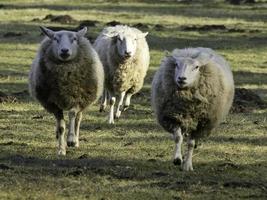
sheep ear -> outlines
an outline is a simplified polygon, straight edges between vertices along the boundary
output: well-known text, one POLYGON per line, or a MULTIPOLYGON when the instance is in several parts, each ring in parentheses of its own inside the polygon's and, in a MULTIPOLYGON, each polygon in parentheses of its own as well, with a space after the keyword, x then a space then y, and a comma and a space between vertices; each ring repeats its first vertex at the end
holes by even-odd
POLYGON ((176 59, 173 55, 172 56, 170 52, 166 51, 165 50, 166 55, 165 58, 169 63, 174 64, 177 62, 177 57, 176 59))
POLYGON ((145 38, 148 34, 148 32, 144 32, 146 33, 142 33, 138 34, 138 38, 145 38))
POLYGON ((115 37, 121 41, 123 40, 123 35, 121 34, 119 34, 115 37))
POLYGON ((53 32, 52 30, 42 26, 40 26, 41 31, 47 36, 50 38, 53 38, 54 34, 54 30, 53 32))
POLYGON ((112 38, 113 38, 118 36, 117 32, 116 34, 112 33, 103 33, 104 36, 112 38))
POLYGON ((192 57, 197 63, 198 61, 198 65, 202 66, 205 65, 210 62, 210 61, 213 57, 213 55, 208 53, 203 52, 199 52, 199 53, 192 57))
POLYGON ((84 37, 87 32, 87 27, 85 27, 83 28, 77 32, 77 35, 80 37, 84 37))
POLYGON ((171 57, 172 55, 170 54, 172 53, 167 50, 164 50, 165 57, 171 57))

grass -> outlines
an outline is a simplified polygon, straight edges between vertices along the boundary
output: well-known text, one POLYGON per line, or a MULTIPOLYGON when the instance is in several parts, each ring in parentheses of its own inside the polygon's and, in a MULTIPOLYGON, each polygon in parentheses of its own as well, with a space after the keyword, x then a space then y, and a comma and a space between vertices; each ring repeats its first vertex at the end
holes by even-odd
POLYGON ((221 3, 199 3, 185 4, 168 1, 156 3, 149 1, 127 1, 116 3, 118 1, 87 1, 83 0, 73 1, 54 0, 26 1, 19 0, 13 1, 1 0, 0 17, 0 91, 10 94, 27 90, 27 79, 30 66, 41 38, 38 25, 52 26, 75 27, 79 24, 60 24, 47 21, 31 21, 35 18, 43 19, 47 14, 68 14, 77 20, 100 20, 98 25, 89 29, 89 35, 95 38, 107 22, 114 20, 132 25, 140 22, 149 26, 143 31, 149 31, 148 40, 151 52, 151 65, 142 91, 133 98, 133 105, 113 127, 107 124, 106 114, 98 113, 98 106, 94 105, 85 112, 81 127, 80 149, 68 149, 66 157, 60 158, 56 156, 56 144, 53 117, 27 95, 20 98, 17 102, 0 103, 0 199, 171 199, 265 199, 267 195, 267 145, 266 126, 267 110, 258 108, 249 113, 231 113, 226 120, 214 134, 202 141, 200 146, 195 150, 193 160, 195 172, 182 172, 171 161, 174 145, 168 134, 156 123, 150 105, 150 87, 153 76, 159 65, 166 49, 202 46, 213 48, 226 57, 230 63, 234 74, 236 87, 243 87, 252 90, 267 102, 267 36, 267 6, 263 3, 252 5, 232 6, 221 3), (201 26, 214 24, 227 26, 224 30, 194 31, 185 31, 184 26, 201 26), (6 32, 22 33, 17 37, 3 37, 6 32), (157 24, 164 25, 159 29, 154 29, 157 24))

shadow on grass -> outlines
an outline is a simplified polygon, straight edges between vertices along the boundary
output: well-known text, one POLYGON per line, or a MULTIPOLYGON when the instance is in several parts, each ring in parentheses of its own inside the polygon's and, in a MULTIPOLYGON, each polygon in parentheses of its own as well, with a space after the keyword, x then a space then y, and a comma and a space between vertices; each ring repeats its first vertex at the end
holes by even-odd
MULTIPOLYGON (((259 171, 263 170, 266 166, 266 162, 255 162, 247 164, 238 164, 222 161, 202 163, 195 163, 195 172, 181 172, 177 166, 173 166, 171 161, 151 160, 138 160, 129 158, 129 160, 119 159, 112 159, 103 157, 95 158, 67 159, 63 158, 59 159, 46 159, 30 156, 32 157, 25 156, 18 154, 14 155, 10 155, 0 152, 5 155, 0 158, 0 163, 9 163, 5 166, 7 170, 13 170, 20 173, 21 179, 26 175, 30 174, 37 177, 42 176, 48 176, 60 178, 63 177, 68 177, 72 179, 89 176, 90 177, 99 176, 104 178, 109 176, 113 179, 125 181, 137 181, 136 184, 121 186, 125 190, 131 190, 137 187, 144 189, 145 188, 160 188, 166 190, 182 191, 192 189, 195 187, 199 188, 200 183, 204 187, 212 187, 213 189, 230 188, 234 189, 239 188, 253 190, 260 196, 264 194, 266 190, 266 180, 259 171), (247 173, 249 172, 251 176, 241 176, 243 177, 234 176, 238 173, 247 173), (142 183, 142 181, 150 182, 148 183, 142 183)), ((17 176, 15 172, 10 176, 17 176)))
POLYGON ((13 70, 7 70, 12 66, 18 69, 23 65, 16 64, 2 63, 1 64, 0 62, 0 67, 1 65, 2 70, 0 70, 0 77, 2 78, 6 78, 10 76, 11 77, 21 78, 24 77, 22 78, 28 77, 28 73, 24 72, 20 72, 13 70), (3 68, 6 68, 6 70, 3 70, 3 68))
POLYGON ((267 73, 260 73, 245 71, 234 71, 233 74, 234 74, 235 82, 236 85, 253 84, 258 85, 262 85, 267 84, 267 73))
POLYGON ((174 38, 176 37, 161 37, 154 35, 150 34, 148 37, 148 42, 152 50, 158 50, 162 51, 167 50, 171 51, 175 48, 196 47, 207 47, 215 49, 228 49, 226 50, 234 49, 232 50, 241 49, 252 49, 265 48, 265 44, 266 43, 262 42, 267 40, 267 37, 263 35, 258 37, 254 37, 252 40, 250 37, 243 37, 242 35, 238 36, 229 36, 213 37, 209 35, 205 35, 195 36, 192 38, 180 37, 174 38))
MULTIPOLYGON (((140 118, 140 116, 136 117, 128 115, 130 116, 124 119, 125 116, 118 120, 112 125, 108 124, 108 122, 103 120, 103 122, 90 123, 90 119, 89 121, 83 121, 81 125, 81 129, 89 130, 92 131, 96 130, 107 131, 112 131, 112 133, 122 135, 127 135, 127 132, 134 130, 140 132, 144 133, 144 136, 148 131, 151 132, 157 132, 162 130, 156 122, 150 120, 146 122, 146 119, 150 119, 152 117, 150 116, 144 116, 140 118), (130 123, 129 120, 133 122, 130 123)), ((107 117, 105 114, 102 118, 103 119, 107 117)))
POLYGON ((4 82, 0 83, 0 91, 6 93, 7 95, 11 95, 17 97, 21 100, 24 101, 28 101, 30 97, 28 93, 25 92, 28 92, 28 83, 10 82, 2 83, 4 82), (20 92, 21 94, 21 95, 19 94, 20 92))
MULTIPOLYGON (((199 46, 208 47, 215 49, 228 49, 226 50, 235 49, 257 49, 265 47, 265 42, 267 39, 266 35, 262 34, 258 34, 257 37, 253 36, 243 35, 228 35, 222 34, 218 37, 212 36, 208 34, 203 34, 196 36, 194 35, 189 37, 183 36, 172 37, 168 36, 164 37, 158 36, 152 33, 148 35, 147 39, 151 50, 157 50, 161 51, 168 50, 170 51, 175 48, 195 47, 199 46)), ((43 36, 40 36, 39 28, 37 25, 23 24, 9 23, 11 24, 0 24, 0 33, 4 34, 10 30, 22 31, 26 31, 26 34, 18 37, 10 37, 6 38, 2 37, 0 38, 2 44, 38 44, 42 40, 43 36)), ((92 34, 89 30, 88 36, 96 37, 98 33, 92 32, 92 34)), ((178 31, 179 34, 183 33, 183 31, 178 31)), ((44 25, 44 22, 39 23, 44 25)), ((24 49, 28 51, 30 49, 24 49)))
POLYGON ((238 6, 238 11, 236 13, 237 7, 233 6, 224 7, 222 4, 198 4, 194 3, 190 4, 161 3, 155 4, 142 4, 138 3, 121 4, 114 5, 114 3, 106 4, 108 3, 91 3, 89 4, 84 4, 80 6, 72 5, 62 5, 40 4, 20 4, 16 5, 14 4, 3 4, 2 9, 46 9, 59 11, 74 10, 95 10, 105 12, 117 12, 115 13, 124 12, 138 14, 152 15, 156 15, 160 16, 167 15, 190 17, 194 17, 213 18, 221 19, 226 18, 237 18, 249 21, 262 21, 267 20, 267 14, 263 12, 262 13, 254 12, 254 6, 246 7, 238 6))
POLYGON ((253 137, 249 135, 245 135, 243 136, 234 137, 230 136, 221 136, 211 137, 207 138, 207 140, 221 144, 222 143, 230 143, 234 145, 235 144, 251 145, 256 146, 262 146, 262 147, 266 146, 267 142, 267 140, 266 136, 261 136, 253 137))

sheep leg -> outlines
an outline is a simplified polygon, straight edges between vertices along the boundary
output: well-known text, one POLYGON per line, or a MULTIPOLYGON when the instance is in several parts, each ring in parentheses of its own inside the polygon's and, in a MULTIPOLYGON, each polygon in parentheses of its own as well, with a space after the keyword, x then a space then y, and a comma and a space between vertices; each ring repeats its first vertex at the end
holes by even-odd
POLYGON ((101 98, 101 103, 99 112, 104 112, 106 108, 107 104, 107 91, 105 90, 104 89, 103 94, 101 98))
POLYGON ((114 108, 116 101, 116 97, 112 96, 110 99, 110 110, 108 122, 110 124, 114 124, 114 108))
POLYGON ((75 133, 75 123, 77 115, 77 114, 79 111, 80 110, 76 108, 72 108, 69 112, 69 130, 67 138, 67 145, 70 147, 77 147, 77 145, 76 141, 77 141, 75 133))
POLYGON ((193 171, 192 158, 193 154, 193 150, 195 146, 195 140, 190 138, 189 137, 187 144, 188 149, 187 150, 185 157, 185 160, 183 164, 182 169, 185 171, 193 171))
POLYGON ((129 108, 130 104, 130 101, 133 94, 129 93, 127 93, 125 103, 123 109, 123 111, 125 111, 129 108))
POLYGON ((75 120, 75 145, 76 143, 75 147, 79 147, 79 139, 80 125, 82 118, 82 112, 78 112, 75 120))
POLYGON ((120 98, 116 112, 115 117, 115 118, 119 118, 123 109, 123 105, 122 107, 123 103, 123 100, 126 92, 124 91, 125 92, 121 92, 120 97, 120 98))
POLYGON ((65 136, 65 131, 66 127, 63 114, 63 111, 61 111, 55 115, 56 119, 56 137, 58 141, 58 155, 66 155, 66 151, 65 136))
POLYGON ((181 132, 181 128, 179 128, 175 131, 174 132, 173 137, 175 144, 174 158, 173 163, 176 165, 181 165, 183 160, 182 159, 182 149, 183 137, 181 132))

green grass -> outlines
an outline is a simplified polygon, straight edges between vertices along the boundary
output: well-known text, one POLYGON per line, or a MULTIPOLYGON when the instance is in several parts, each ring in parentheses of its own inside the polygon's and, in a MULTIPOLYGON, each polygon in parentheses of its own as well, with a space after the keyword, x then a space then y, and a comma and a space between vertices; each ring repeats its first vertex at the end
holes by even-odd
POLYGON ((60 158, 56 156, 55 121, 39 104, 27 96, 22 96, 17 102, 0 104, 0 165, 0 199, 171 199, 267 199, 267 124, 266 126, 267 110, 258 108, 249 113, 232 113, 214 134, 202 141, 200 146, 195 150, 193 160, 195 172, 183 172, 171 163, 174 145, 169 136, 156 122, 150 106, 150 87, 153 76, 159 65, 166 49, 202 46, 213 48, 226 57, 233 69, 236 86, 250 89, 267 101, 267 6, 263 3, 252 5, 232 6, 221 3, 208 3, 182 4, 171 1, 156 3, 152 1, 124 1, 117 4, 118 1, 84 1, 42 0, 38 1, 26 0, 7 1, 1 0, 0 21, 0 91, 10 94, 27 90, 27 79, 30 66, 42 37, 38 28, 39 25, 51 26, 76 27, 79 22, 65 25, 43 21, 31 21, 35 18, 43 19, 47 14, 68 14, 77 20, 100 20, 98 25, 89 29, 88 35, 95 38, 107 22, 114 20, 131 25, 141 22, 149 26, 145 31, 149 31, 148 40, 151 52, 151 65, 142 91, 133 98, 133 105, 113 127, 107 124, 107 114, 99 113, 97 104, 85 111, 81 127, 80 149, 68 148, 66 157, 60 158), (184 26, 197 26, 215 24, 225 25, 227 30, 195 31, 183 31, 184 26), (23 33, 18 37, 3 37, 6 32, 23 33), (162 30, 155 30, 156 23, 164 26, 162 30), (227 31, 230 29, 239 29, 235 32, 227 31))

